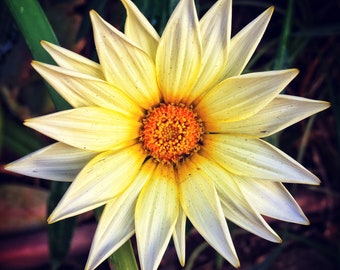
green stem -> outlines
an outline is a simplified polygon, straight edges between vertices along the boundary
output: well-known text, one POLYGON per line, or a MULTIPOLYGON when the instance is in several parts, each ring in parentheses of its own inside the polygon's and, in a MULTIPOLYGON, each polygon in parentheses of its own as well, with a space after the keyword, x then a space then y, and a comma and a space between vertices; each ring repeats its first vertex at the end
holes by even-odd
MULTIPOLYGON (((138 270, 138 266, 130 240, 128 240, 117 250, 111 255, 110 256, 108 260, 110 265, 111 270, 112 269, 119 270, 138 270)), ((101 207, 94 209, 94 214, 96 219, 99 221, 101 215, 104 208, 105 207, 101 207)))
POLYGON ((116 270, 138 270, 138 267, 132 246, 131 241, 127 241, 114 253, 109 257, 109 261, 110 265, 112 264, 116 270))

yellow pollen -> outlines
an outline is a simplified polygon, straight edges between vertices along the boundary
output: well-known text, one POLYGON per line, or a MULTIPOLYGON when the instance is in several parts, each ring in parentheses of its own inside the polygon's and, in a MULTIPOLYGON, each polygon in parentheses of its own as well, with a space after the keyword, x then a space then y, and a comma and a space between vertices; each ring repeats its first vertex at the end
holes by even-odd
POLYGON ((199 150, 202 141, 203 129, 203 125, 201 121, 193 110, 182 104, 177 105, 171 104, 160 104, 160 106, 156 107, 149 111, 142 121, 142 127, 140 133, 140 139, 144 148, 148 154, 158 161, 165 163, 175 163, 189 156, 193 153, 199 150))

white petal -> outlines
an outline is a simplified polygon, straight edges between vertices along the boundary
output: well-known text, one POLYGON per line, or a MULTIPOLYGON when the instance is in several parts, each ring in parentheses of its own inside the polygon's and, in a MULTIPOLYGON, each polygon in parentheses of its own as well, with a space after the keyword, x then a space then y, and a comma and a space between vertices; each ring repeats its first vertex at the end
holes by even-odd
POLYGON ((330 104, 327 102, 314 100, 292 96, 284 95, 279 95, 261 110, 259 112, 252 116, 243 120, 234 122, 222 121, 217 121, 211 120, 204 123, 206 130, 212 133, 228 133, 248 135, 258 137, 267 137, 303 119, 328 108, 330 104))
POLYGON ((101 66, 106 79, 110 83, 120 89, 138 104, 142 104, 143 108, 148 109, 156 104, 160 102, 159 92, 155 75, 155 69, 153 61, 148 55, 148 54, 131 42, 124 34, 120 32, 101 18, 93 9, 90 13, 92 22, 96 47, 101 66))
POLYGON ((200 71, 202 54, 199 25, 194 2, 193 0, 181 0, 178 4, 169 20, 160 40, 156 56, 156 70, 158 82, 164 98, 165 102, 170 103, 178 103, 189 94, 189 91, 195 82, 200 71))
POLYGON ((178 218, 179 208, 178 190, 174 172, 172 166, 170 166, 159 164, 154 173, 153 177, 147 183, 142 190, 137 201, 135 216, 135 225, 137 244, 141 267, 142 270, 155 270, 159 265, 169 242, 178 218))
POLYGON ((250 204, 262 214, 270 217, 286 221, 291 222, 302 224, 309 224, 307 219, 298 205, 294 199, 287 190, 281 183, 249 178, 235 177, 235 179, 239 185, 242 191, 245 195, 250 204))
POLYGON ((319 179, 297 162, 281 151, 273 146, 259 139, 246 137, 220 134, 213 134, 204 136, 204 142, 202 154, 209 159, 212 159, 233 174, 267 180, 306 184, 319 184, 319 179))
POLYGON ((259 111, 278 95, 298 73, 298 70, 294 69, 289 69, 287 70, 272 71, 251 73, 229 78, 223 81, 207 93, 197 105, 196 110, 202 119, 209 121, 238 121, 250 117, 259 111))
POLYGON ((143 111, 141 107, 134 102, 125 94, 120 90, 116 88, 104 81, 94 77, 74 71, 38 62, 32 62, 33 68, 66 100, 74 107, 94 106, 98 106, 117 111, 125 115, 142 115, 143 111))
POLYGON ((150 58, 155 59, 155 57, 159 40, 160 39, 158 34, 151 24, 148 21, 145 17, 138 9, 132 1, 128 0, 122 0, 123 3, 127 11, 127 16, 125 24, 125 34, 130 38, 150 56, 150 58))
POLYGON ((44 48, 51 56, 58 65, 63 68, 68 69, 75 71, 92 76, 99 79, 104 79, 103 73, 99 64, 89 59, 78 54, 68 50, 64 48, 53 44, 46 41, 42 41, 41 43, 44 48))
POLYGON ((106 203, 125 190, 135 179, 145 158, 145 155, 139 144, 116 152, 105 152, 97 156, 90 161, 78 175, 76 179, 72 183, 59 203, 49 218, 50 223, 91 210, 106 203))
POLYGON ((258 212, 254 210, 251 204, 250 205, 242 193, 237 183, 234 179, 234 176, 229 173, 213 161, 207 159, 197 154, 198 155, 193 156, 192 160, 199 169, 205 172, 214 183, 220 200, 221 202, 225 217, 229 220, 248 231, 257 235, 267 240, 274 242, 280 242, 281 240, 277 234, 270 227, 258 212))
POLYGON ((174 244, 178 258, 182 267, 185 265, 185 243, 186 237, 185 239, 186 227, 186 216, 181 207, 180 207, 178 219, 174 230, 173 237, 174 244))
POLYGON ((197 166, 188 159, 178 167, 178 175, 180 183, 180 198, 181 204, 186 215, 197 230, 214 249, 218 252, 235 267, 239 267, 239 262, 237 256, 229 231, 218 196, 213 184, 208 175, 204 174, 197 166))
POLYGON ((270 7, 259 16, 251 22, 239 32, 231 39, 230 46, 228 61, 223 77, 226 78, 234 76, 241 74, 254 52, 260 41, 266 29, 273 12, 275 8, 270 7))
POLYGON ((113 111, 102 108, 92 107, 84 107, 75 109, 63 111, 47 115, 26 120, 24 124, 54 139, 84 150, 103 151, 121 148, 132 144, 139 135, 139 131, 140 123, 136 120, 123 116, 113 111))
POLYGON ((203 52, 202 65, 198 79, 186 100, 189 105, 201 94, 218 83, 220 80, 227 64, 231 29, 231 0, 219 0, 212 6, 200 21, 200 26, 202 38, 202 44, 203 52))
POLYGON ((21 158, 5 166, 5 170, 15 172, 24 175, 32 177, 58 181, 73 181, 76 176, 80 171, 97 153, 92 151, 88 151, 70 146, 62 143, 55 143, 50 145, 21 158))
POLYGON ((124 192, 107 203, 102 214, 94 237, 86 266, 86 269, 94 269, 113 253, 133 235, 135 230, 134 217, 136 201, 138 195, 145 183, 152 175, 156 164, 149 159, 142 167, 138 175, 131 184, 124 192))

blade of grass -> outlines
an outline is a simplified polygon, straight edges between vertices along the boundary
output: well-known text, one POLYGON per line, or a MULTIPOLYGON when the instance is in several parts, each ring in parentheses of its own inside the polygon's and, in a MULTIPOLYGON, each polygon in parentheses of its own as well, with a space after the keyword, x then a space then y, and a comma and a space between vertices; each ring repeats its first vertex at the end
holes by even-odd
MULTIPOLYGON (((41 62, 53 64, 54 62, 52 59, 39 43, 42 39, 58 45, 58 41, 46 16, 38 1, 34 0, 5 0, 6 3, 22 34, 32 54, 33 58, 41 62)), ((52 269, 58 269, 68 253, 76 222, 75 217, 67 220, 61 221, 55 224, 48 226, 48 234, 52 269)), ((48 203, 48 208, 49 214, 54 209, 68 187, 70 184, 53 182, 52 181, 50 195, 48 203)), ((49 92, 57 110, 63 110, 71 107, 52 87, 48 86, 49 92)))
MULTIPOLYGON (((289 39, 291 32, 293 8, 294 4, 294 0, 289 0, 286 13, 280 41, 279 43, 278 52, 275 59, 274 68, 276 70, 287 68, 288 56, 288 45, 289 39)), ((279 146, 279 142, 280 132, 268 137, 268 142, 278 147, 279 146)))
MULTIPOLYGON (((5 0, 6 3, 22 34, 31 52, 34 59, 45 63, 54 64, 54 62, 47 52, 44 50, 40 44, 40 40, 45 40, 55 44, 59 44, 58 41, 48 20, 38 1, 34 0, 5 0)), ((58 111, 71 108, 70 106, 53 88, 49 87, 49 91, 52 99, 58 111)))

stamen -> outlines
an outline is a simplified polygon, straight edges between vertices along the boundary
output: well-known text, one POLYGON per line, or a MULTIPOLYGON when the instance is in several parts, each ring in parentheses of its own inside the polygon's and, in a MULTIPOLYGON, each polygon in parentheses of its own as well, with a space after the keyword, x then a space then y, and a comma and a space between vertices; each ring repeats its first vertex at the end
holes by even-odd
POLYGON ((140 133, 140 140, 148 154, 158 161, 165 163, 177 163, 187 157, 198 151, 202 142, 203 128, 203 123, 194 111, 183 104, 173 105, 175 104, 160 104, 160 106, 154 108, 148 112, 146 116, 142 121, 142 127, 140 133))

